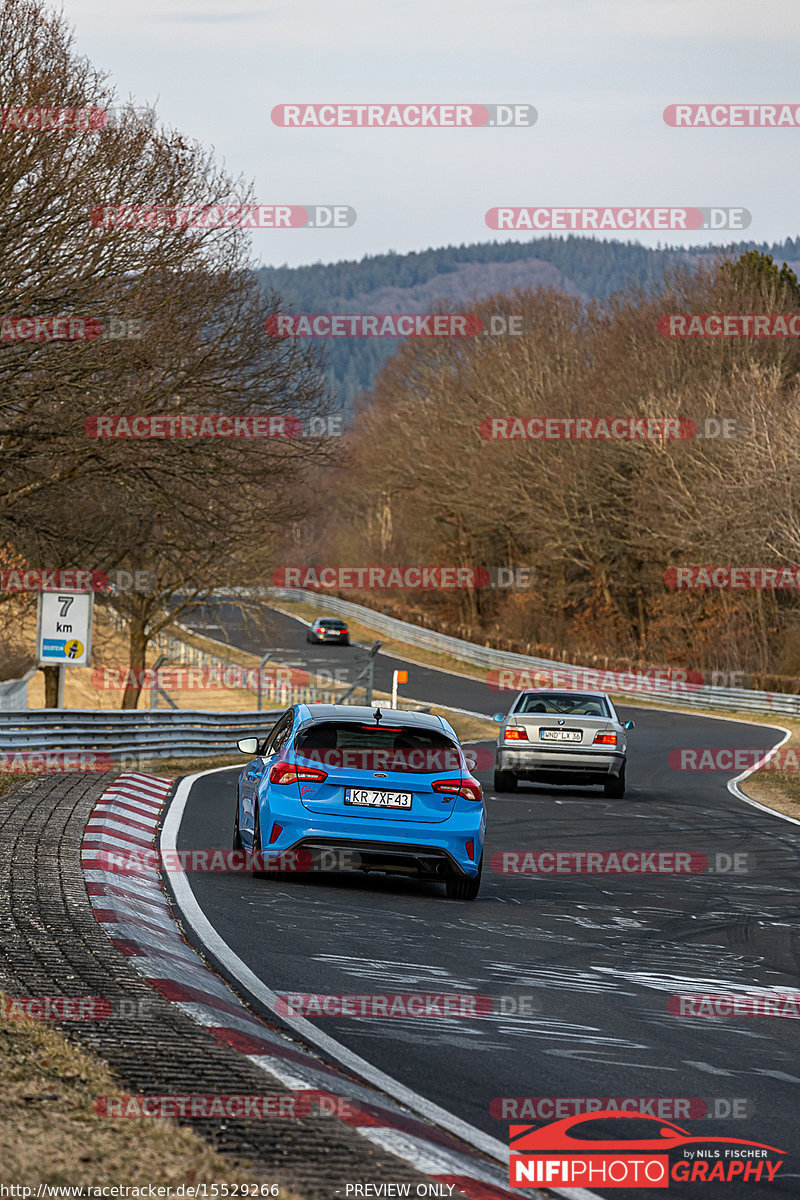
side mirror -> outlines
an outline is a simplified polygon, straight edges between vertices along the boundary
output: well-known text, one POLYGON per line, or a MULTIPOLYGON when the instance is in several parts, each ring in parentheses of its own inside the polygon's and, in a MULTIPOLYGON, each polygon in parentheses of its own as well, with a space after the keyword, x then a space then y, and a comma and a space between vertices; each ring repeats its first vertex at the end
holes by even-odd
POLYGON ((240 752, 247 755, 257 755, 259 742, 257 736, 243 738, 238 740, 237 745, 240 752))
POLYGON ((631 730, 635 728, 635 723, 631 720, 625 722, 623 728, 626 730, 631 730))
POLYGON ((494 722, 501 723, 506 720, 506 714, 500 713, 494 713, 492 719, 494 722))

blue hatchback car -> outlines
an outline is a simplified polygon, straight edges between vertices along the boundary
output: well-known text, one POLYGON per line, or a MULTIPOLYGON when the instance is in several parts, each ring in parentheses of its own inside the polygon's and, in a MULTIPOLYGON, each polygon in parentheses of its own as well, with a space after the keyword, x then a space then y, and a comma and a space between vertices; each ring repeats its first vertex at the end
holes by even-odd
POLYGON ((286 862, 302 864, 291 869, 330 869, 345 863, 346 869, 409 875, 443 880, 448 898, 474 901, 480 887, 486 815, 481 786, 471 774, 455 732, 445 719, 429 714, 349 705, 295 704, 280 717, 265 739, 244 738, 237 744, 243 753, 255 755, 239 775, 233 838, 233 849, 251 851, 254 874, 266 874, 265 866, 281 870, 286 862))

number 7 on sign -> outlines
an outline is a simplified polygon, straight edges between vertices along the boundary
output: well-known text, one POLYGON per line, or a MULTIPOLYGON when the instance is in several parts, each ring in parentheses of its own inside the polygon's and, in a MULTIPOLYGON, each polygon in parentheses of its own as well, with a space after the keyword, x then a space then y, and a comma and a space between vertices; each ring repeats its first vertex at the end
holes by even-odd
POLYGON ((61 605, 60 618, 65 618, 69 609, 73 602, 75 596, 69 596, 59 595, 58 600, 61 605))

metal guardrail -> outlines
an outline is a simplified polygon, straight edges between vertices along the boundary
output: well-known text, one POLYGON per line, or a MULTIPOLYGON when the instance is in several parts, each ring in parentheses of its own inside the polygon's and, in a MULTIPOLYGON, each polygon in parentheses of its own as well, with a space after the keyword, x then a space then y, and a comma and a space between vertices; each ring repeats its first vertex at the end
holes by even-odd
POLYGON ((336 693, 323 697, 312 689, 286 688, 286 694, 276 697, 284 707, 273 711, 152 710, 47 709, 0 711, 0 755, 7 757, 19 753, 55 751, 104 751, 117 758, 130 755, 151 758, 191 756, 204 757, 237 752, 238 738, 251 735, 265 736, 288 706, 295 703, 339 703, 336 693))
POLYGON ((253 734, 266 734, 283 710, 268 712, 215 712, 204 710, 121 710, 42 709, 38 710, 0 711, 0 753, 58 750, 94 750, 111 752, 115 755, 134 754, 156 758, 187 754, 202 757, 223 753, 237 753, 236 742, 241 737, 253 734))
MULTIPOLYGON (((553 686, 588 688, 644 699, 661 700, 684 706, 800 717, 800 694, 764 692, 742 688, 723 688, 659 678, 655 672, 652 677, 641 671, 609 671, 503 651, 443 634, 388 616, 365 606, 320 594, 306 589, 265 588, 254 589, 232 589, 230 593, 217 592, 216 595, 262 596, 266 600, 296 600, 335 615, 359 621, 379 633, 411 646, 446 654, 470 665, 490 670, 507 668, 516 672, 543 673, 554 678, 553 686), (566 682, 569 675, 575 676, 578 682, 566 682)), ((534 683, 530 686, 548 686, 547 682, 534 683)), ((520 689, 512 686, 506 694, 520 689)))
MULTIPOLYGON (((153 640, 155 647, 162 652, 162 657, 193 669, 208 669, 220 673, 220 686, 238 687, 229 680, 243 680, 238 689, 258 696, 257 711, 262 711, 263 704, 285 708, 297 703, 368 703, 370 700, 349 700, 349 694, 354 690, 349 688, 347 698, 343 696, 344 688, 324 687, 313 684, 295 684, 262 670, 266 655, 259 665, 245 666, 226 656, 225 651, 236 648, 175 621, 173 627, 182 633, 191 636, 200 636, 212 646, 219 647, 221 654, 192 644, 168 634, 161 634, 153 640)), ((162 687, 150 687, 150 710, 159 710, 159 694, 166 700, 170 708, 176 711, 179 707, 162 687)), ((180 690, 180 684, 173 667, 166 665, 162 667, 164 680, 172 680, 173 688, 180 690)), ((285 664, 290 669, 302 666, 298 664, 285 664)), ((154 677, 160 663, 153 666, 154 677)))
MULTIPOLYGON (((199 757, 236 752, 236 741, 243 735, 266 733, 287 705, 306 698, 293 688, 274 698, 284 706, 278 711, 122 710, 51 709, 0 711, 0 752, 90 749, 157 758, 189 753, 199 757)), ((581 680, 571 686, 592 688, 642 699, 662 700, 688 707, 752 712, 800 717, 800 695, 706 686, 624 672, 613 672, 493 649, 405 622, 361 605, 301 589, 262 588, 219 590, 216 597, 262 598, 268 601, 295 600, 336 615, 356 620, 385 636, 414 647, 442 653, 482 669, 548 674, 553 686, 570 686, 566 678, 571 674, 581 680)), ((502 707, 502 692, 498 691, 498 707, 502 707)))
MULTIPOLYGON (((327 703, 371 706, 373 696, 373 678, 374 656, 381 643, 377 641, 369 650, 368 657, 355 665, 362 668, 349 684, 342 683, 326 688, 315 684, 294 685, 276 677, 263 679, 261 693, 262 698, 287 706, 297 703, 327 703)), ((229 659, 162 633, 155 641, 156 646, 164 651, 166 656, 173 657, 182 663, 190 662, 194 666, 207 666, 221 670, 227 665, 238 671, 244 669, 254 674, 257 683, 258 672, 270 658, 271 651, 263 657, 258 667, 242 668, 229 659)), ((202 636, 205 641, 225 652, 231 648, 230 644, 222 642, 176 621, 172 627, 187 635, 202 636)), ((399 710, 420 711, 418 702, 398 699, 396 705, 399 710)), ((299 658, 289 663, 277 663, 277 667, 305 670, 299 658)), ((309 669, 309 677, 319 677, 320 673, 309 669)), ((151 698, 151 708, 159 707, 151 698)))

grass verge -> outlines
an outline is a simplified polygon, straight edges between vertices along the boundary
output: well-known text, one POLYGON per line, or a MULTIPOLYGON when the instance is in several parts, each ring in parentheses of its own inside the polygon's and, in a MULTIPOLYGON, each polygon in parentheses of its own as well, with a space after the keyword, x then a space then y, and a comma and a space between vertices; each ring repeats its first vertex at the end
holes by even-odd
POLYGON ((32 773, 15 773, 10 772, 6 773, 0 773, 0 796, 18 787, 22 784, 37 777, 32 773))
POLYGON ((105 1064, 71 1043, 61 1032, 32 1020, 0 1021, 0 1155, 3 1183, 29 1186, 44 1183, 63 1185, 172 1185, 204 1182, 256 1181, 258 1177, 247 1162, 236 1164, 217 1154, 190 1129, 162 1119, 115 1120, 99 1117, 92 1106, 96 1097, 127 1093, 105 1064))
MULTIPOLYGON (((739 786, 746 795, 759 803, 780 813, 800 820, 800 770, 774 768, 768 765, 747 777, 739 786)), ((792 749, 796 751, 800 743, 800 722, 778 714, 771 716, 738 713, 733 715, 734 719, 750 720, 758 724, 769 725, 777 724, 790 731, 791 737, 780 752, 781 760, 785 750, 792 749)))

